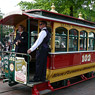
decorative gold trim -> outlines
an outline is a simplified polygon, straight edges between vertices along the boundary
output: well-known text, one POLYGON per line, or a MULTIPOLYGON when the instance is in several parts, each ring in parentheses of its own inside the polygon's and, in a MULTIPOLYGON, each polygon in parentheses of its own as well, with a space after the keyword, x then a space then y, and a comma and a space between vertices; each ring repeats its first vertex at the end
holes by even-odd
POLYGON ((64 68, 58 69, 53 70, 47 69, 47 79, 50 80, 50 83, 56 82, 62 80, 67 79, 73 77, 78 76, 82 74, 89 73, 87 72, 95 71, 95 63, 87 63, 89 64, 85 64, 74 66, 64 68))
POLYGON ((80 11, 79 15, 79 19, 83 19, 84 21, 84 18, 82 18, 82 15, 80 11))
POLYGON ((58 13, 55 9, 54 3, 52 3, 51 9, 51 13, 52 12, 58 13))

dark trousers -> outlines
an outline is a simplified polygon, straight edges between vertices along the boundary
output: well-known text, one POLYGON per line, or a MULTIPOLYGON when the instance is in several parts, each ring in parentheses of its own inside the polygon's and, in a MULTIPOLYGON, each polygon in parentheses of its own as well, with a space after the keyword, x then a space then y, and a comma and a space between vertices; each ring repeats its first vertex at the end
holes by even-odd
POLYGON ((34 78, 35 79, 46 80, 46 71, 47 63, 47 59, 48 49, 47 49, 43 47, 41 47, 40 50, 37 51, 36 56, 36 72, 34 78))

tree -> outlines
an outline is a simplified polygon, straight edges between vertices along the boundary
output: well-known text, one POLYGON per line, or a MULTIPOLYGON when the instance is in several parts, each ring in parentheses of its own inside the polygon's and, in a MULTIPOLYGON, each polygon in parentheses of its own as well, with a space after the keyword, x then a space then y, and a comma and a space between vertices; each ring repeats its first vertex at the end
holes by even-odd
POLYGON ((3 17, 3 13, 1 12, 1 8, 0 10, 0 21, 3 17))
MULTIPOLYGON (((56 11, 58 11, 58 13, 59 13, 72 16, 74 17, 78 17, 79 12, 81 12, 83 14, 83 18, 88 20, 91 21, 91 20, 95 22, 94 15, 95 17, 94 7, 95 7, 94 3, 92 5, 92 1, 92 0, 35 0, 35 3, 29 2, 25 2, 21 1, 18 5, 22 8, 21 9, 27 10, 26 9, 30 10, 28 9, 38 9, 51 10, 51 7, 49 7, 53 4, 51 3, 54 3, 56 7, 56 11), (91 11, 90 8, 93 7, 93 8, 91 11), (90 5, 92 6, 89 6, 90 5), (84 7, 85 6, 87 7, 84 7)), ((93 0, 93 2, 95 1, 95 0, 93 0)))

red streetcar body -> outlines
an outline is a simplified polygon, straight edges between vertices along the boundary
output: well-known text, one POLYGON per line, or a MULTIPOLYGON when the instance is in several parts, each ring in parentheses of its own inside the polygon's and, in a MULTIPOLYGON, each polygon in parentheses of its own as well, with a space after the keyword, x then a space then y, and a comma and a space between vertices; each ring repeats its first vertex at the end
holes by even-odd
POLYGON ((48 68, 53 70, 54 69, 59 69, 67 67, 74 66, 78 65, 91 63, 95 62, 95 52, 89 52, 91 51, 87 52, 78 52, 74 53, 74 52, 67 53, 63 53, 59 54, 61 53, 51 54, 48 56, 47 67, 48 68))

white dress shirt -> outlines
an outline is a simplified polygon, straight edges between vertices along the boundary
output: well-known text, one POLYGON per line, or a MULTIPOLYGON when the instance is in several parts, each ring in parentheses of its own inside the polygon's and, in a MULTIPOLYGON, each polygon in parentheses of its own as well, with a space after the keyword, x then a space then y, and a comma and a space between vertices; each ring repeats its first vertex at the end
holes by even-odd
POLYGON ((38 49, 38 46, 42 43, 44 39, 47 35, 46 31, 44 30, 43 29, 47 29, 48 28, 44 27, 41 31, 39 34, 38 38, 31 48, 30 49, 32 53, 37 47, 38 49))

